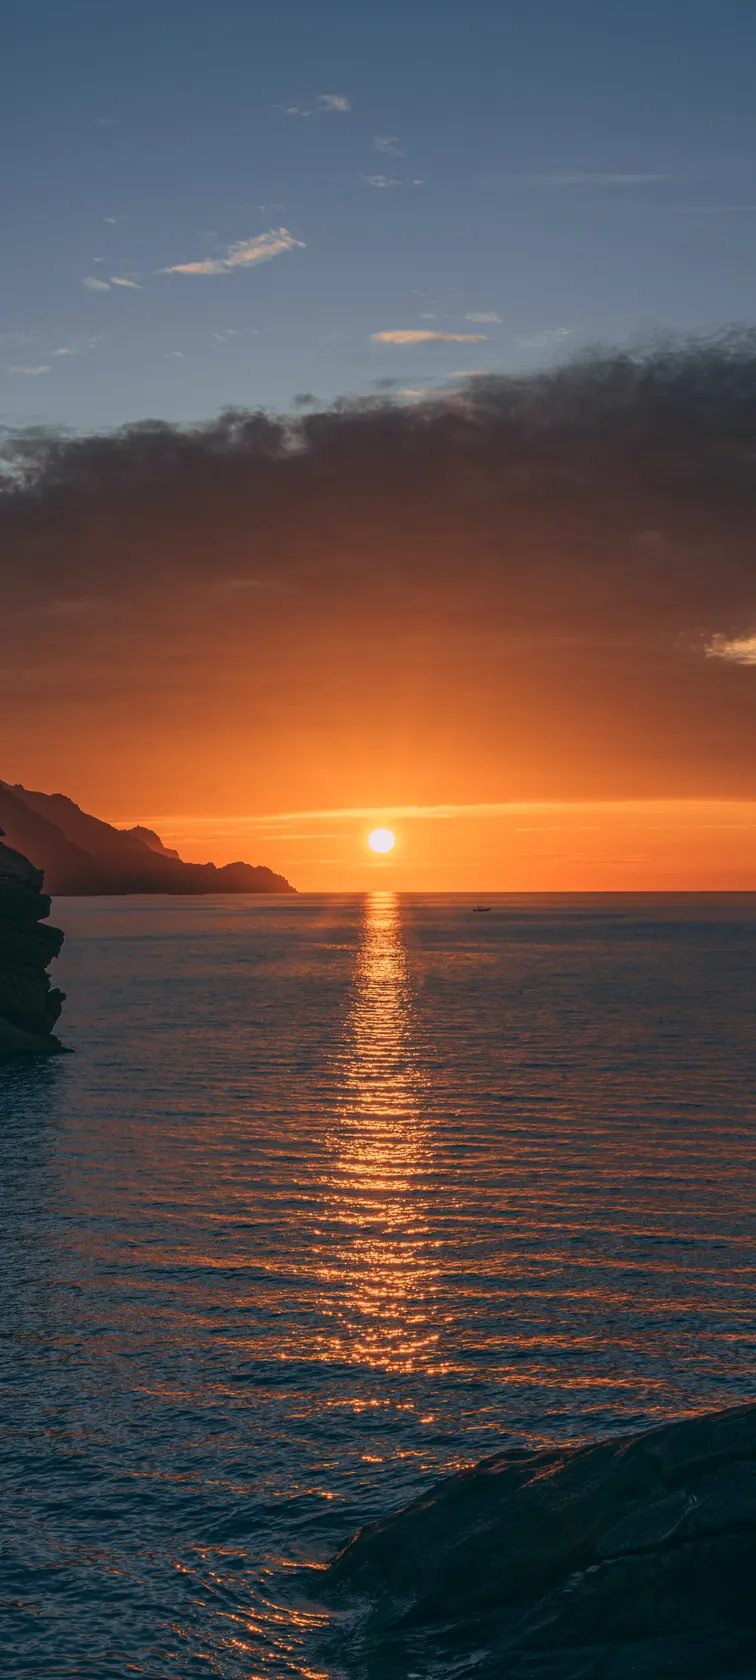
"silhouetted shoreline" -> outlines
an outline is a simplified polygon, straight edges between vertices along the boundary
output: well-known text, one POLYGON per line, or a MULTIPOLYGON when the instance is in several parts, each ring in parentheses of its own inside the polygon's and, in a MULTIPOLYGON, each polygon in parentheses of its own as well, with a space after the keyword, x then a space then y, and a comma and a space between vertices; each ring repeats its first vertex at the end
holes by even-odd
POLYGON ((44 872, 47 889, 51 894, 76 896, 162 893, 173 894, 242 893, 295 893, 297 888, 267 867, 239 861, 223 865, 186 863, 168 849, 154 832, 140 827, 123 831, 84 812, 65 795, 40 793, 0 781, 0 820, 12 844, 44 872))

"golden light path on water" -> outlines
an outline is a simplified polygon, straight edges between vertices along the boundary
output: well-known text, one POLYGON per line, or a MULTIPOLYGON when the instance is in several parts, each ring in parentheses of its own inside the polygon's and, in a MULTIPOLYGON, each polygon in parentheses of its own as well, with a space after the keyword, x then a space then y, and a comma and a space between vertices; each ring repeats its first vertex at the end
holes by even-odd
POLYGON ((214 1675, 219 1680, 340 1680, 357 1672, 353 1620, 322 1605, 320 1569, 358 1527, 422 1494, 440 1476, 507 1446, 575 1441, 749 1398, 755 1393, 754 1284, 756 905, 752 899, 493 899, 489 916, 474 915, 477 898, 380 893, 371 897, 59 901, 66 940, 57 979, 67 993, 66 1037, 78 1054, 0 1075, 4 1168, 2 1301, 9 1334, 0 1344, 9 1500, 3 1680, 38 1674, 214 1675))
POLYGON ((366 898, 352 1003, 338 1056, 342 1063, 340 1082, 342 1094, 328 1138, 331 1169, 323 1188, 329 1240, 316 1268, 324 1293, 322 1306, 328 1330, 320 1332, 319 1356, 407 1372, 428 1366, 439 1335, 432 1322, 432 1301, 437 1270, 427 1205, 431 1139, 424 1107, 425 1082, 416 1027, 398 895, 381 891, 366 898))

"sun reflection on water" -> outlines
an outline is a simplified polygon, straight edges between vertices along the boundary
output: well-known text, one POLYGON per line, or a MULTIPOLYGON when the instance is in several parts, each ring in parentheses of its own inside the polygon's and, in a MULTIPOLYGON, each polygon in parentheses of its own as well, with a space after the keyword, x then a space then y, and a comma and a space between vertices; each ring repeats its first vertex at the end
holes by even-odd
POLYGON ((322 1336, 321 1357, 403 1371, 429 1367, 439 1334, 432 1324, 431 1307, 437 1270, 428 1214, 430 1144, 422 1097, 427 1080, 420 1055, 398 897, 392 893, 374 893, 366 899, 353 1000, 339 1052, 341 1098, 329 1140, 332 1165, 324 1188, 329 1241, 319 1269, 328 1331, 322 1336))

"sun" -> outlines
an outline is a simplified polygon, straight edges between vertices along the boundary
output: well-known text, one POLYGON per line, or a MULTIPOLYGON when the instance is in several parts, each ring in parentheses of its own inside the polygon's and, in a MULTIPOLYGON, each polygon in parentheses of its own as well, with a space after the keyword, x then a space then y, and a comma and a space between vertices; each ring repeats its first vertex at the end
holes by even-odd
POLYGON ((368 843, 373 852, 384 854, 391 852, 395 845, 395 837, 391 830, 381 827, 372 831, 368 837, 368 843))

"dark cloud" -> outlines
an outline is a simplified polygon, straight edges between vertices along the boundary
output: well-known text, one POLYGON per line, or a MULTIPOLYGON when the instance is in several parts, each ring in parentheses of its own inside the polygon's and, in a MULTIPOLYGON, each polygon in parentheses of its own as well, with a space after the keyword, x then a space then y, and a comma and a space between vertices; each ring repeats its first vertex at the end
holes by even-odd
POLYGON ((151 420, 111 435, 75 438, 37 431, 5 440, 6 488, 0 498, 0 576, 7 613, 15 613, 10 668, 49 659, 64 689, 85 660, 93 687, 112 691, 113 671, 133 698, 154 691, 156 664, 179 709, 240 707, 269 741, 285 739, 287 712, 309 705, 334 746, 357 710, 368 733, 380 725, 368 678, 379 668, 391 682, 390 729, 428 756, 472 736, 481 762, 517 765, 502 794, 524 791, 523 768, 540 755, 527 791, 576 791, 755 791, 756 675, 742 649, 756 626, 756 334, 749 331, 702 344, 657 346, 642 354, 597 355, 531 378, 480 377, 457 394, 403 407, 378 397, 287 420, 258 413, 230 412, 204 427, 180 428, 151 420), (740 645, 738 660, 726 657, 730 640, 740 645))

